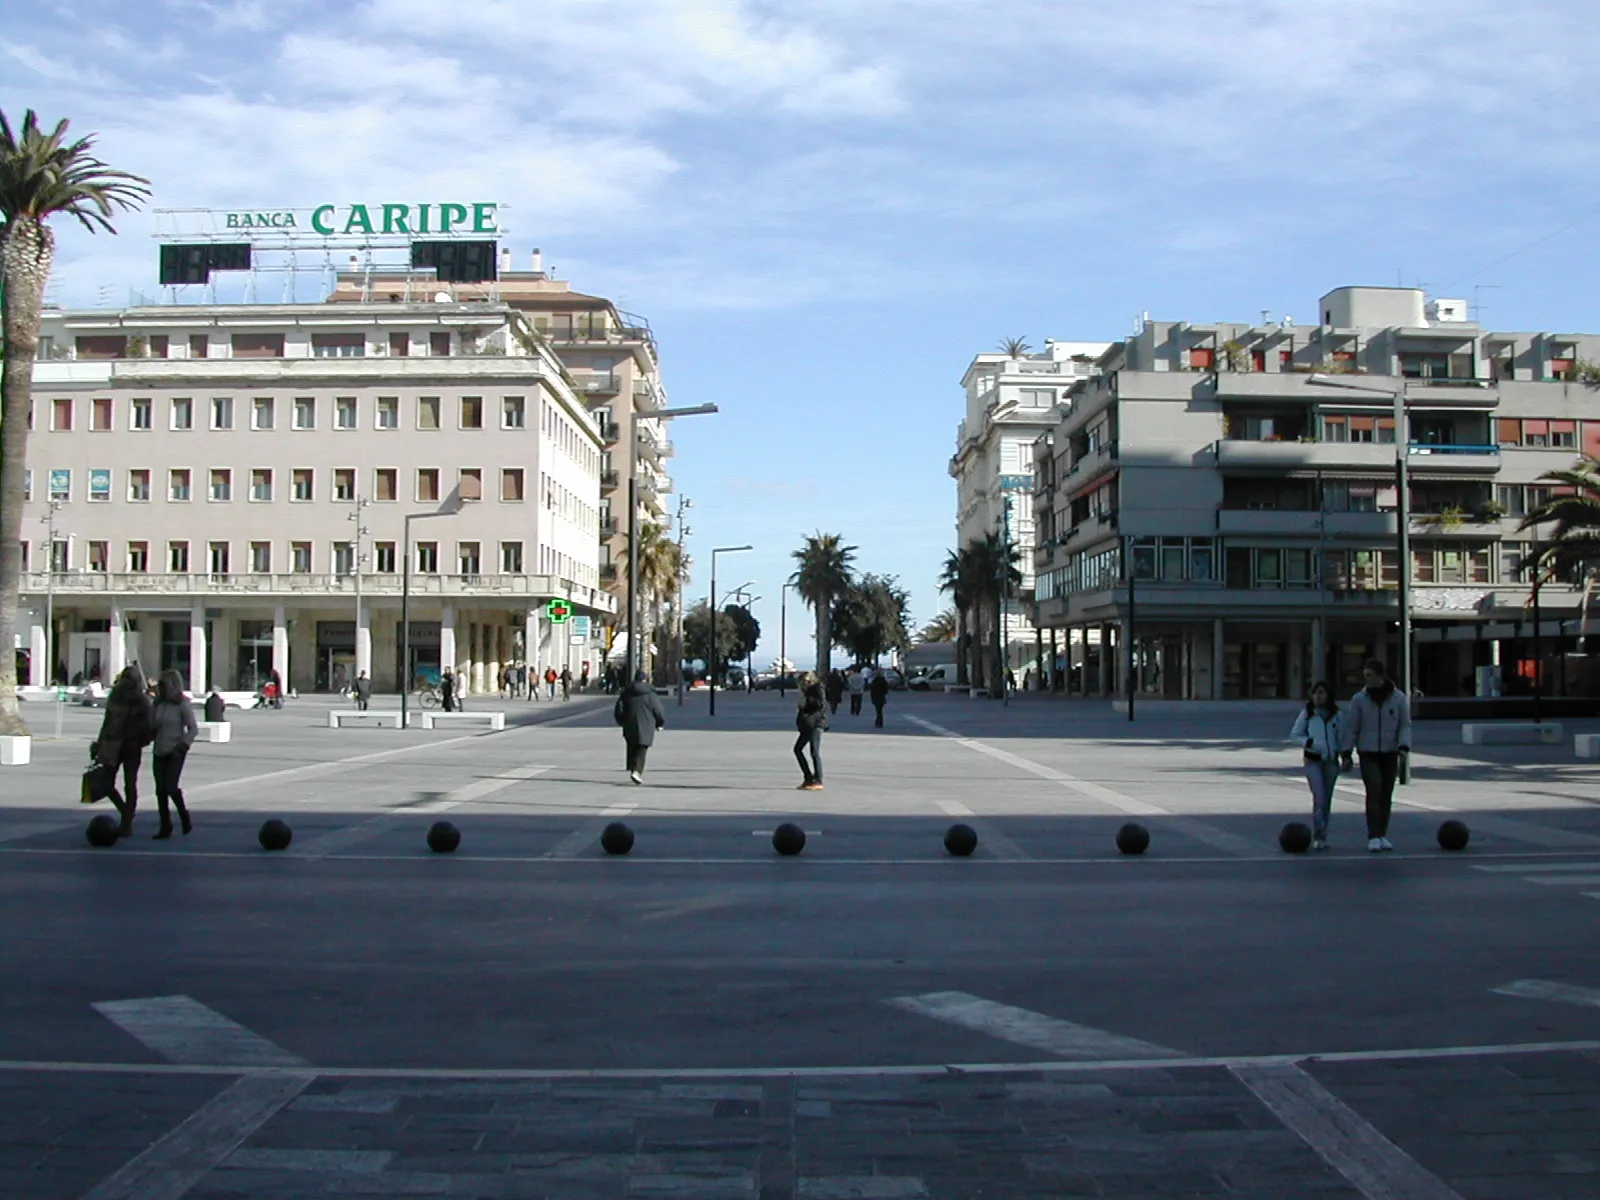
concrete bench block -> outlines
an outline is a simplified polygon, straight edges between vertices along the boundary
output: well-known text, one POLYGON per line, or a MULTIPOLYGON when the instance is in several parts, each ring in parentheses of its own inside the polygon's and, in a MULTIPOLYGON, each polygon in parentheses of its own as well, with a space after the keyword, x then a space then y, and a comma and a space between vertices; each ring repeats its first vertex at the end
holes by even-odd
POLYGON ((1530 723, 1518 722, 1495 722, 1491 723, 1463 723, 1462 728, 1463 743, 1470 745, 1510 744, 1554 744, 1563 739, 1563 725, 1559 722, 1530 723))
POLYGON ((31 763, 31 736, 0 736, 0 766, 23 766, 31 763))
POLYGON ((328 727, 335 729, 347 726, 360 726, 401 728, 401 715, 398 710, 380 711, 339 710, 335 709, 328 712, 328 727))
POLYGON ((227 721, 210 722, 201 720, 198 724, 198 734, 196 740, 211 743, 231 743, 232 724, 227 721))
POLYGON ((1576 757, 1591 759, 1600 758, 1600 734, 1575 734, 1574 743, 1576 757))
POLYGON ((470 712, 447 712, 424 710, 421 714, 422 728, 431 729, 441 726, 485 724, 492 731, 503 731, 505 727, 505 712, 474 711, 470 712))

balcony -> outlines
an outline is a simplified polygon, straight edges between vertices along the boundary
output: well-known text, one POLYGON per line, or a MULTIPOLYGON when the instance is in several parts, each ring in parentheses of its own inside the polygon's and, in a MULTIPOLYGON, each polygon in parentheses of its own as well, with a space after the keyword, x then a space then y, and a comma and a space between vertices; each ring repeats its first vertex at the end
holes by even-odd
POLYGON ((600 424, 600 433, 603 443, 608 446, 617 444, 620 439, 620 425, 614 421, 607 421, 600 424))
POLYGON ((613 562, 602 564, 599 570, 599 577, 603 585, 613 585, 617 583, 620 577, 618 564, 613 562))
MULTIPOLYGON (((1362 442, 1268 441, 1221 439, 1215 445, 1218 468, 1226 470, 1272 473, 1290 471, 1351 470, 1374 471, 1392 470, 1395 460, 1394 443, 1362 442)), ((1423 474, 1454 474, 1483 475, 1496 473, 1500 464, 1500 449, 1493 445, 1425 445, 1412 442, 1408 462, 1411 471, 1423 474)))
POLYGON ((1306 510, 1219 509, 1217 513, 1217 532, 1226 535, 1275 536, 1334 539, 1339 538, 1394 539, 1396 531, 1395 513, 1391 512, 1325 512, 1306 510))
POLYGON ((579 380, 580 390, 586 395, 613 395, 620 391, 621 384, 619 378, 614 375, 590 375, 579 380))
POLYGON ((614 469, 607 469, 600 472, 600 483, 602 490, 614 490, 619 486, 620 476, 618 471, 614 469))
POLYGON ((616 536, 619 531, 619 523, 616 518, 607 516, 601 519, 598 526, 599 536, 604 539, 616 536))

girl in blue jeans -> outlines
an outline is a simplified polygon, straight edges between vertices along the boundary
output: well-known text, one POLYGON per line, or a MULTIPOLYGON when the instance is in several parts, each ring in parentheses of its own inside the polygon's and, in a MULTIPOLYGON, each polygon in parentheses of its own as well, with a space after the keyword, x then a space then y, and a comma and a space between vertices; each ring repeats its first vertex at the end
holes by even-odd
POLYGON ((1313 684, 1310 698, 1294 722, 1290 737, 1302 747, 1305 774, 1312 794, 1313 850, 1328 849, 1327 835, 1332 799, 1340 770, 1342 716, 1325 681, 1313 684))

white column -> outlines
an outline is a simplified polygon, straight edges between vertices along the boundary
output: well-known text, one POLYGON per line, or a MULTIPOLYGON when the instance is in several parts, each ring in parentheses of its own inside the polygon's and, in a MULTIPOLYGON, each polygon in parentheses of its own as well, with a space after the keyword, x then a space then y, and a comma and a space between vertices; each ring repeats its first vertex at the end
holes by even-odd
POLYGON ((109 685, 127 666, 127 644, 124 630, 125 618, 120 604, 113 602, 110 613, 107 661, 107 669, 103 680, 109 685))
POLYGON ((524 619, 524 649, 522 660, 527 669, 529 680, 534 680, 542 669, 539 654, 539 609, 535 606, 530 606, 526 611, 524 619))
POLYGON ((45 686, 50 682, 52 674, 51 665, 47 660, 47 628, 43 620, 39 618, 30 629, 30 686, 45 686))
POLYGON ((197 603, 191 606, 190 619, 189 675, 189 689, 192 694, 204 695, 208 685, 207 652, 205 637, 205 608, 203 603, 197 603))
POLYGON ((372 679, 372 646, 370 605, 363 605, 355 630, 355 669, 358 675, 364 671, 372 679))
POLYGON ((1224 662, 1225 644, 1224 621, 1219 618, 1213 621, 1212 642, 1212 699, 1219 700, 1224 699, 1224 662))
POLYGON ((289 659, 289 640, 285 605, 275 605, 273 613, 272 669, 278 673, 285 696, 290 688, 289 659))
POLYGON ((442 608, 440 628, 440 669, 449 666, 454 673, 457 666, 455 624, 456 614, 454 606, 446 605, 442 608))

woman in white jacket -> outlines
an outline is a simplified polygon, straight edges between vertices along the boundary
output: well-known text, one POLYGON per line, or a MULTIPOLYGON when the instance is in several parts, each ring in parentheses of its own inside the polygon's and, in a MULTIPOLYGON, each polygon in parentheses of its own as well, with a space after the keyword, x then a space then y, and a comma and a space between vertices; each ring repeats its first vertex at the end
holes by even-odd
POLYGON ((1290 736, 1302 749, 1304 770, 1312 795, 1313 850, 1328 849, 1327 837, 1332 798, 1339 774, 1342 745, 1342 715, 1326 683, 1320 681, 1313 685, 1310 698, 1297 716, 1290 736))

